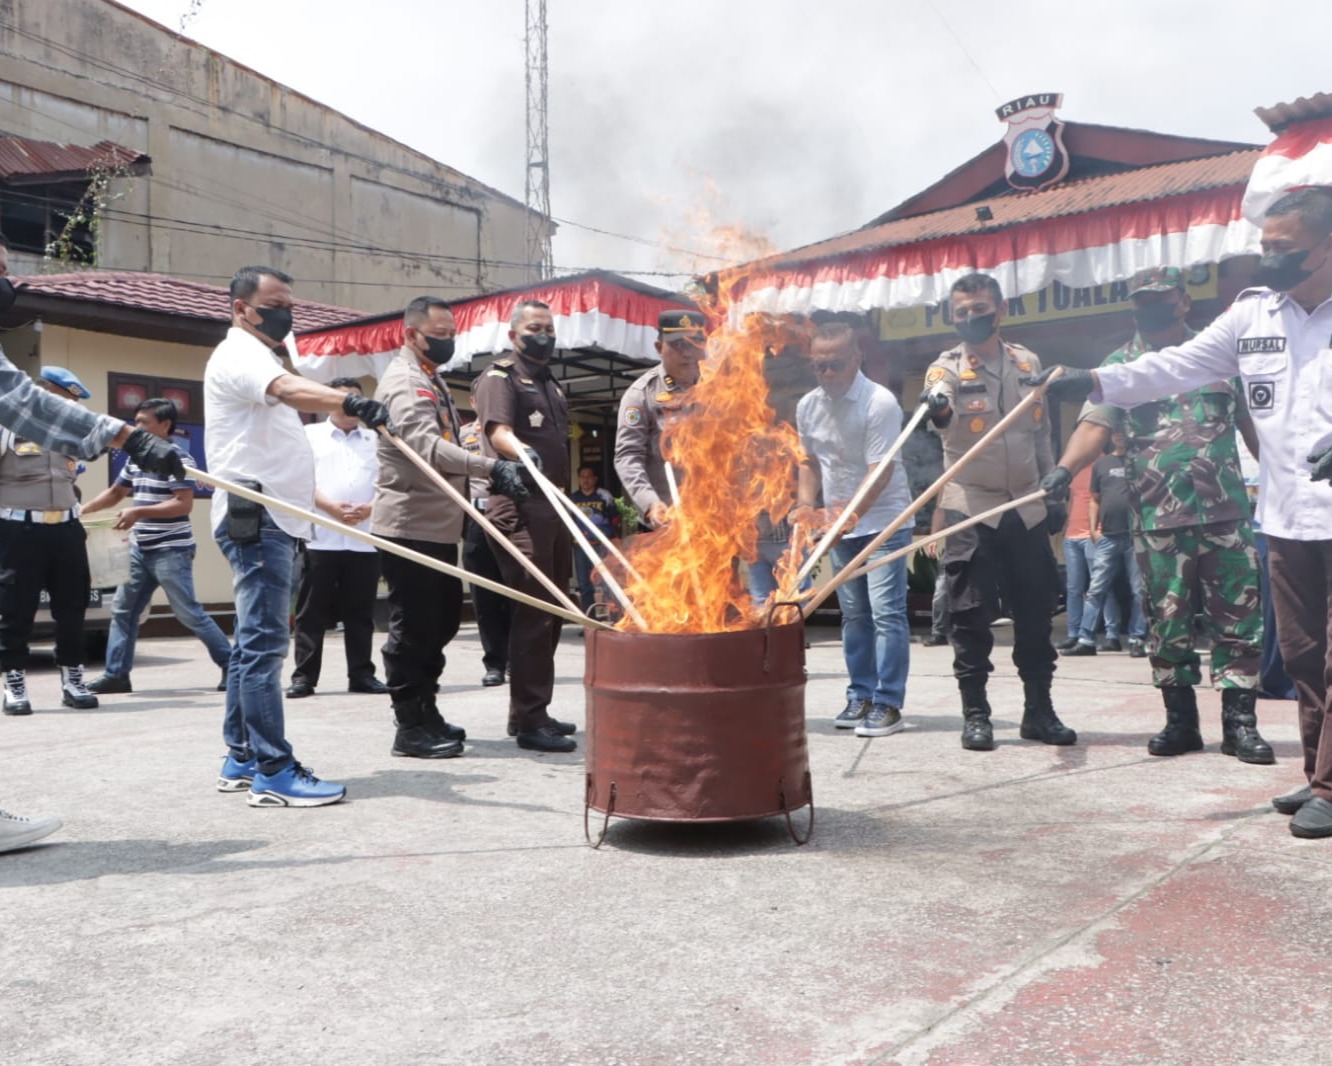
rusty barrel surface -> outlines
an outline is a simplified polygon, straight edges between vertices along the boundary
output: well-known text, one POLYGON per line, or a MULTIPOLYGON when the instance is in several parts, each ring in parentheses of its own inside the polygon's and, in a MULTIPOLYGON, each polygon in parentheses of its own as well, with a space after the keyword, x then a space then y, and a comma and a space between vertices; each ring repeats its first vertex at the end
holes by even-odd
POLYGON ((588 805, 615 816, 646 820, 727 821, 755 819, 784 813, 810 803, 804 696, 804 626, 800 622, 771 627, 716 634, 647 634, 588 630, 585 673, 588 805))

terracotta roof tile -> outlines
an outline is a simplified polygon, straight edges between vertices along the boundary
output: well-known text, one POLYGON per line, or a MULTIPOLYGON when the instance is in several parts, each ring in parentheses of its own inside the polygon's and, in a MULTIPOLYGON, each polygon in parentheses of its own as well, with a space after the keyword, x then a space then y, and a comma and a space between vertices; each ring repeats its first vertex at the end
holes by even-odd
POLYGON ((748 265, 750 269, 774 269, 874 249, 913 244, 934 239, 1000 230, 1039 220, 1091 212, 1099 209, 1245 183, 1262 149, 1254 149, 1102 175, 1034 192, 1000 196, 957 207, 899 219, 845 234, 748 265), (993 218, 979 220, 976 209, 987 206, 993 218))
MULTIPOLYGON (((227 288, 153 273, 117 271, 85 271, 72 273, 14 278, 33 294, 128 308, 167 315, 222 322, 229 321, 227 288)), ((315 302, 298 300, 294 307, 294 330, 298 332, 335 325, 364 317, 364 312, 315 302)))

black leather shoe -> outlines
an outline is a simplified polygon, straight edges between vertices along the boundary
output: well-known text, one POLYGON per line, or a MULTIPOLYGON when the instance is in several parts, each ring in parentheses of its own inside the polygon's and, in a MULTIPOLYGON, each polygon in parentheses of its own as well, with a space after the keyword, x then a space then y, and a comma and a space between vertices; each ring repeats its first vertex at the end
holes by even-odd
POLYGON ((1077 637, 1072 637, 1062 642, 1057 645, 1057 650, 1064 652, 1070 651, 1078 645, 1079 641, 1077 637))
POLYGON ((221 678, 217 686, 216 692, 227 692, 227 669, 222 669, 221 678))
POLYGON ((102 675, 88 683, 86 687, 88 691, 97 694, 120 694, 129 693, 133 691, 129 677, 118 677, 110 675, 102 675))
POLYGON ((992 726, 988 715, 973 714, 965 716, 961 738, 961 744, 964 749, 976 751, 992 751, 995 747, 992 726))
POLYGON ((441 720, 441 725, 430 727, 432 731, 448 740, 463 742, 466 738, 466 731, 463 727, 441 720))
MULTIPOLYGON (((577 728, 575 724, 570 722, 566 722, 548 717, 542 725, 553 728, 560 734, 564 736, 569 736, 573 735, 577 732, 577 728)), ((507 731, 509 736, 513 737, 518 735, 518 730, 513 724, 509 724, 507 731)))
POLYGON ((315 690, 313 686, 304 680, 292 681, 285 694, 288 699, 296 699, 309 697, 315 695, 315 690))
POLYGON ((552 725, 544 725, 534 731, 518 733, 516 738, 518 747, 539 752, 558 753, 573 752, 577 746, 575 741, 563 735, 552 725))
POLYGON ((929 647, 945 646, 949 644, 949 639, 945 636, 936 636, 933 634, 929 634, 921 640, 922 646, 929 647))
POLYGON ((1106 652, 1121 652, 1123 649, 1119 638, 1104 638, 1099 645, 1099 650, 1106 652))
POLYGON ((1308 802, 1313 798, 1312 790, 1308 785, 1291 793, 1273 798, 1271 802, 1272 807, 1278 812, 1285 815, 1293 815, 1308 802))
POLYGON ((382 695, 389 693, 389 688, 374 675, 366 677, 351 679, 347 690, 352 693, 358 693, 382 695))
POLYGON ((426 726, 412 726, 407 728, 399 727, 396 732, 391 752, 392 756, 437 759, 456 757, 463 753, 463 745, 460 741, 446 738, 431 732, 426 726))
POLYGON ((1085 656, 1093 656, 1097 654, 1097 647, 1093 644, 1086 644, 1079 641, 1071 648, 1062 654, 1072 657, 1085 656))
POLYGON ((484 687, 495 687, 505 684, 505 674, 503 670, 490 669, 484 673, 481 683, 484 687))
POLYGON ((1290 831, 1293 836, 1304 838, 1322 838, 1332 836, 1332 803, 1314 795, 1293 814, 1290 825, 1290 831))

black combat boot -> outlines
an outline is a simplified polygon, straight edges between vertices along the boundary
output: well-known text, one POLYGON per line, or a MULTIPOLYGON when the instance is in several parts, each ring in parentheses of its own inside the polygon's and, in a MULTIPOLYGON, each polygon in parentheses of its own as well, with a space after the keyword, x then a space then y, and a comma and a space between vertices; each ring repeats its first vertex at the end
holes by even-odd
POLYGON ((981 682, 960 682, 960 689, 964 721, 961 739, 963 749, 977 751, 992 751, 995 746, 990 718, 991 710, 985 695, 985 683, 981 682))
POLYGON ((1077 739, 1077 732, 1061 723, 1052 705, 1050 693, 1050 681, 1024 681, 1024 713, 1020 728, 1020 738, 1038 740, 1046 744, 1061 746, 1074 745, 1077 739))
POLYGON ((1160 690, 1167 714, 1167 722, 1163 730, 1148 742, 1148 753, 1158 756, 1174 756, 1201 750, 1205 747, 1199 729, 1199 717, 1194 687, 1189 686, 1162 686, 1160 690))
POLYGON ((1256 726, 1256 691, 1226 687, 1222 692, 1222 714, 1223 736, 1221 750, 1223 754, 1236 756, 1239 761, 1252 764, 1267 765, 1275 762, 1274 750, 1260 735, 1256 726))
POLYGON ((459 740, 450 739, 435 731, 427 723, 427 709, 420 697, 397 701, 393 703, 397 728, 391 752, 392 756, 430 759, 455 757, 463 753, 463 745, 459 740))

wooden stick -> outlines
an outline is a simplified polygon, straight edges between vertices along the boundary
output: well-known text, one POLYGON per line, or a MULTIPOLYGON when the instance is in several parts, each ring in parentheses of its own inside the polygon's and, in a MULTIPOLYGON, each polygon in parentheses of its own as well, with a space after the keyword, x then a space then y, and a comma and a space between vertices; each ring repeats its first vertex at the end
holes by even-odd
POLYGON ((190 468, 189 477, 270 508, 284 512, 340 533, 447 575, 457 578, 573 622, 595 628, 609 630, 613 627, 511 588, 463 569, 334 520, 234 483, 203 470, 190 468))
POLYGON ((887 467, 895 458, 911 434, 928 412, 928 406, 921 403, 912 418, 899 434, 888 451, 858 488, 835 522, 826 532, 797 573, 794 584, 797 589, 811 574, 824 554, 832 547, 850 515, 856 512, 887 467))
POLYGON ((486 517, 483 512, 475 510, 464 495, 399 437, 388 432, 385 427, 381 426, 377 428, 382 437, 392 442, 395 447, 427 477, 477 522, 489 534, 493 541, 511 556, 567 609, 582 614, 580 608, 527 556, 503 535, 486 517))
MULTIPOLYGON (((664 462, 664 471, 673 506, 677 512, 675 520, 679 522, 681 534, 681 546, 687 548, 690 538, 690 534, 687 519, 680 509, 680 497, 678 483, 672 465, 668 462, 664 462)), ((688 570, 693 590, 701 611, 704 601, 703 593, 698 574, 697 569, 691 566, 688 570)))
POLYGON ((1009 511, 1044 498, 1046 494, 1044 490, 1038 489, 1026 495, 989 509, 945 529, 914 541, 910 544, 866 564, 850 575, 850 580, 865 576, 871 572, 923 547, 1009 511))
POLYGON ((1057 367, 1045 384, 1032 390, 1028 395, 976 442, 928 488, 836 574, 832 579, 819 589, 804 609, 805 619, 859 568, 879 546, 899 530, 979 454, 991 443, 1005 432, 1029 406, 1044 396, 1049 384, 1060 376, 1062 368, 1057 367))
POLYGON ((616 546, 578 506, 563 493, 557 492, 556 497, 561 504, 598 538, 600 542, 617 561, 625 568, 625 572, 641 583, 643 578, 616 546))
POLYGON ((638 627, 643 631, 647 630, 646 622, 632 604, 599 555, 594 551, 574 520, 569 516, 559 501, 561 493, 537 467, 525 448, 519 447, 516 452, 519 458, 575 540, 600 574, 607 587, 620 605, 638 627))

